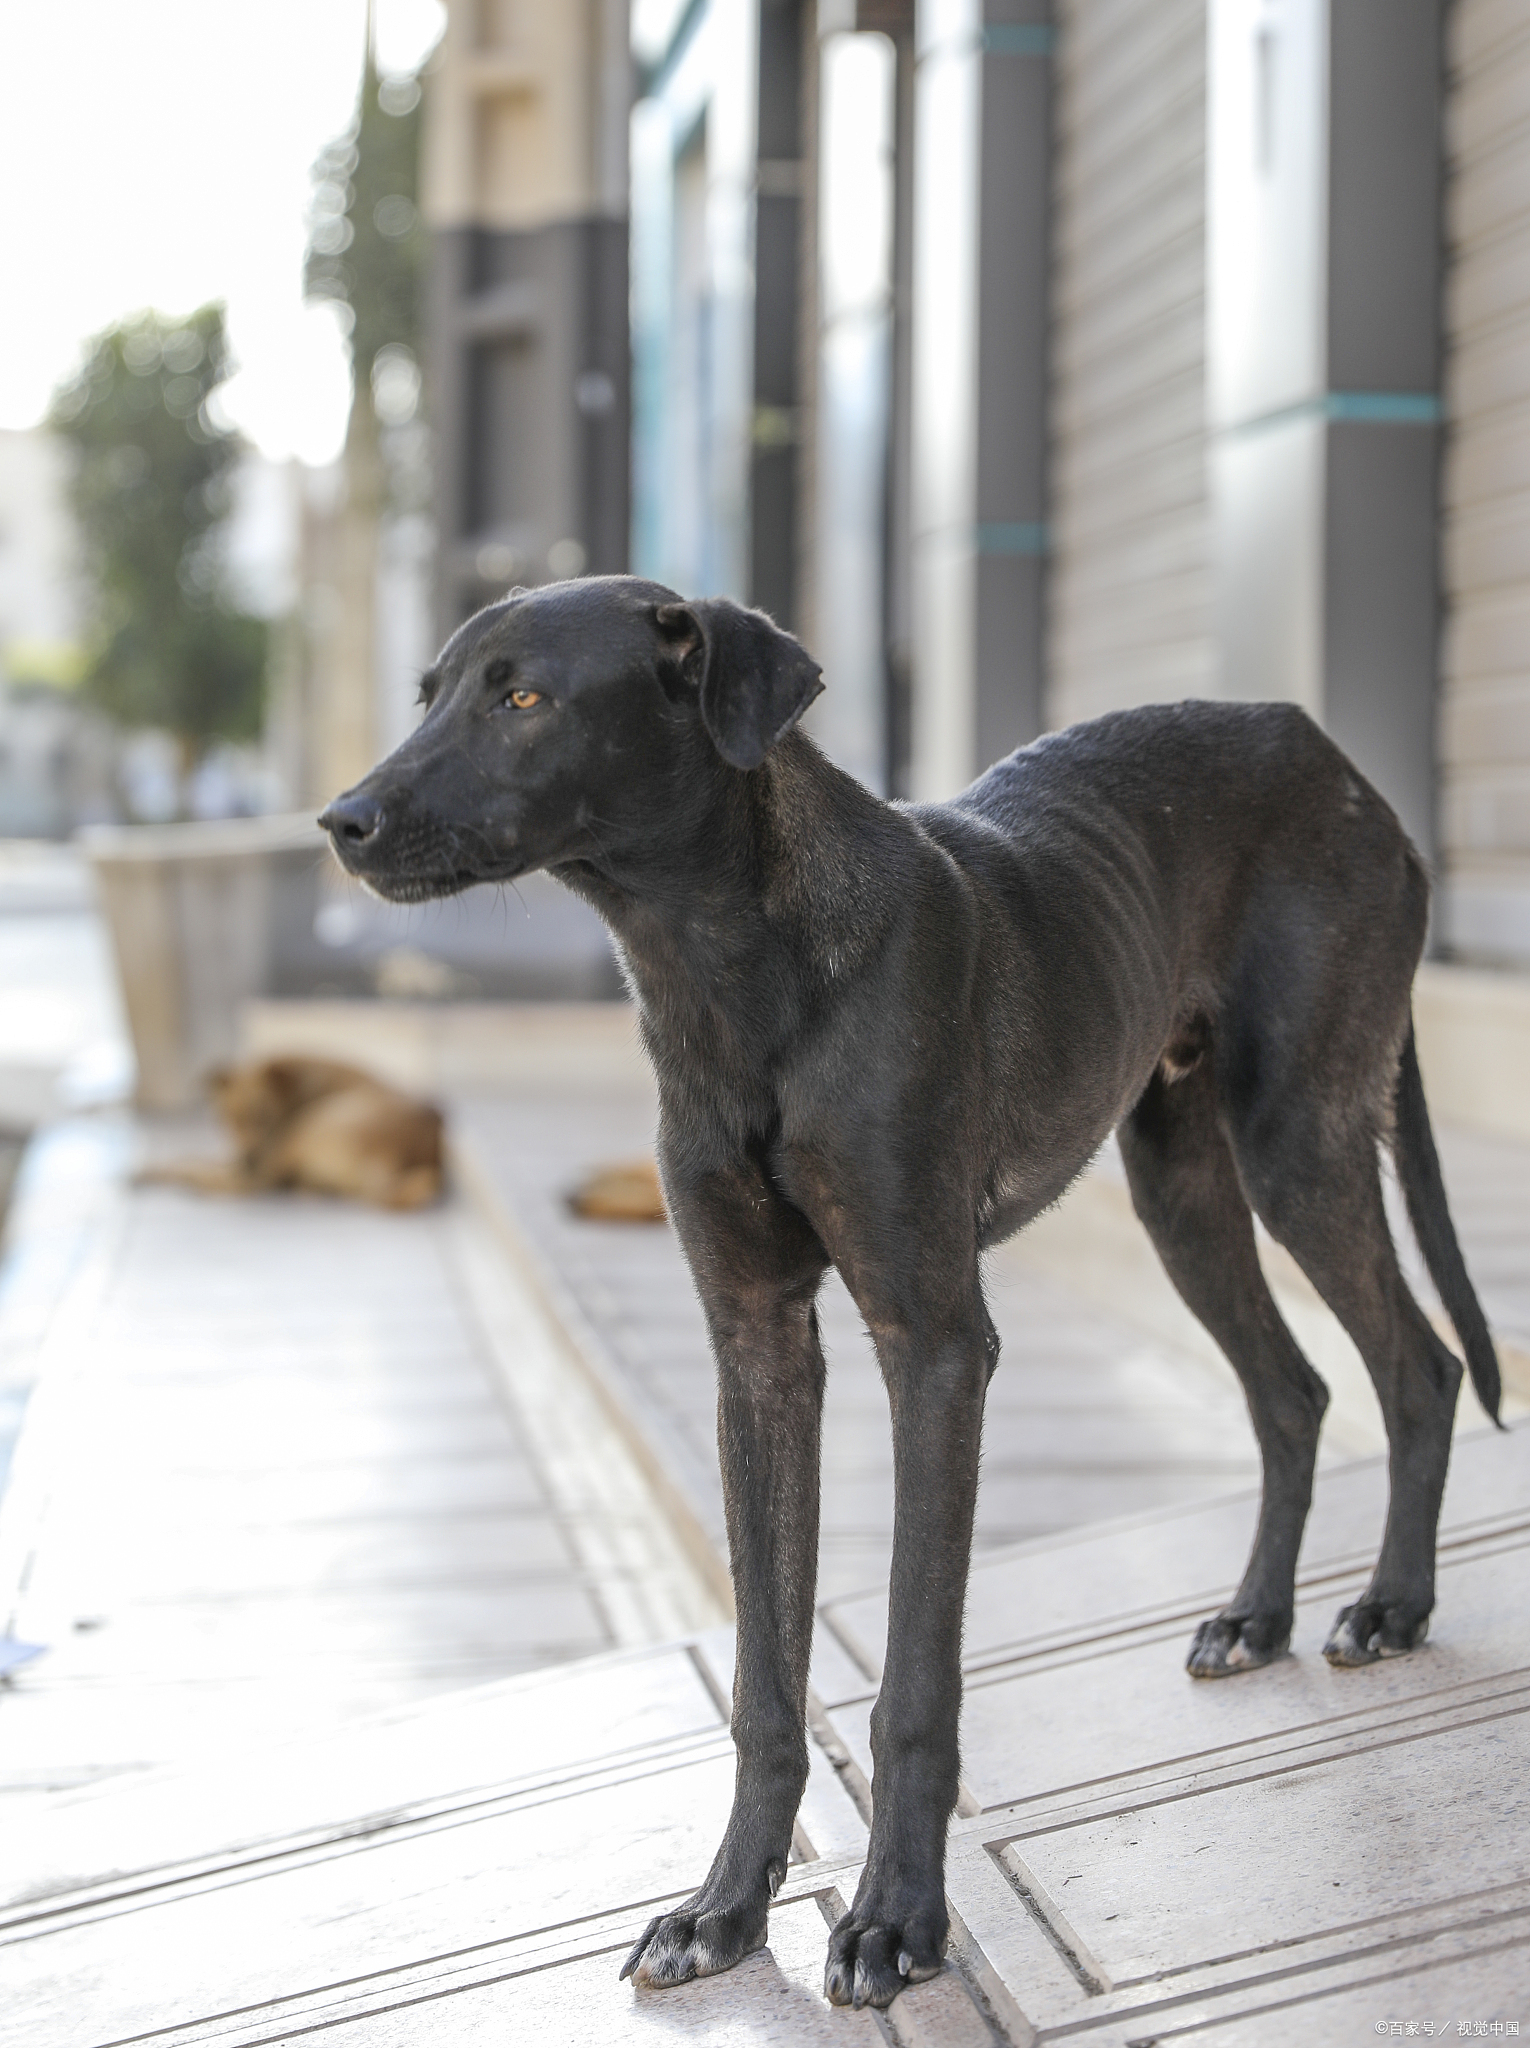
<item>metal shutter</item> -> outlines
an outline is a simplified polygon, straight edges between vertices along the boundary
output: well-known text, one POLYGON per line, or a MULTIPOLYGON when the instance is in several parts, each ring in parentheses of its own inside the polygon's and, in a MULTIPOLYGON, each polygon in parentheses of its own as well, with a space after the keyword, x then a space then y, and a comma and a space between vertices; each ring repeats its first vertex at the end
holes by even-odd
POLYGON ((1449 31, 1447 234, 1450 260, 1446 297, 1448 439, 1444 483, 1444 582, 1448 611, 1443 653, 1440 740, 1440 828, 1443 934, 1456 951, 1489 958, 1530 959, 1530 17, 1522 0, 1457 0, 1449 31))
POLYGON ((1047 722, 1054 727, 1117 706, 1211 692, 1213 684, 1205 434, 1205 188, 1206 14, 1204 0, 1061 0, 1057 54, 1050 657, 1047 722))

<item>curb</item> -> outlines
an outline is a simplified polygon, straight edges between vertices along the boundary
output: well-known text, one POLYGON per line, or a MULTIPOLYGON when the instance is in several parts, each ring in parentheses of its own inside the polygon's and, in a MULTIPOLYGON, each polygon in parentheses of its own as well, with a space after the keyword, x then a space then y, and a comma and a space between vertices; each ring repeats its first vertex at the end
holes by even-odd
POLYGON ((727 1617, 733 1617, 733 1594, 724 1545, 674 1472, 653 1432, 631 1407, 621 1374, 604 1342, 553 1265, 531 1239, 478 1156, 472 1139, 456 1135, 448 1141, 452 1176, 462 1196, 483 1221, 543 1311, 571 1364, 581 1373, 654 1494, 656 1503, 688 1560, 727 1617))

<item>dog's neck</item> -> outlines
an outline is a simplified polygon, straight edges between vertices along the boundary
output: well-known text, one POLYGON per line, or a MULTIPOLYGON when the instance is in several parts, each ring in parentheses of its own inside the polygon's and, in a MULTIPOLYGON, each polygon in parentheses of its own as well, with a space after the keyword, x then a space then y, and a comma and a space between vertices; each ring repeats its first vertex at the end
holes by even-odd
POLYGON ((554 871, 599 910, 617 940, 641 1012, 644 1035, 663 1079, 669 1048, 684 1046, 692 1074, 698 1061, 726 1069, 732 1080, 768 1076, 782 1048, 854 977, 861 963, 880 945, 897 906, 890 871, 896 845, 914 832, 910 822, 828 761, 806 737, 793 732, 750 774, 729 770, 712 755, 682 764, 668 804, 656 808, 652 834, 600 862, 575 862, 554 871))

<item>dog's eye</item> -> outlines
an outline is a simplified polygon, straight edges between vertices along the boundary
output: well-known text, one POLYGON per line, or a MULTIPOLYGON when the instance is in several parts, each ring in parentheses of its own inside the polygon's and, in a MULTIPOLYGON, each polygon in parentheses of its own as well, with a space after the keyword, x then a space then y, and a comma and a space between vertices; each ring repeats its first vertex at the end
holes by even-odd
POLYGON ((516 688, 509 693, 506 701, 513 707, 519 710, 528 710, 542 701, 542 694, 535 690, 524 688, 516 688))

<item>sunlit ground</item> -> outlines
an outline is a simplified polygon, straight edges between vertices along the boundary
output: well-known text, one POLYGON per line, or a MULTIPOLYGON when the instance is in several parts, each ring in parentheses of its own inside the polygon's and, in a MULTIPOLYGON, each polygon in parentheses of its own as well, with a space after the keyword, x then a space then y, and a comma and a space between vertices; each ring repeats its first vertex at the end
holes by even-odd
POLYGON ((130 1073, 128 1047, 105 931, 93 904, 85 865, 70 848, 0 842, 0 1095, 0 1129, 25 1128, 62 1109, 84 1106, 123 1093, 130 1073))

